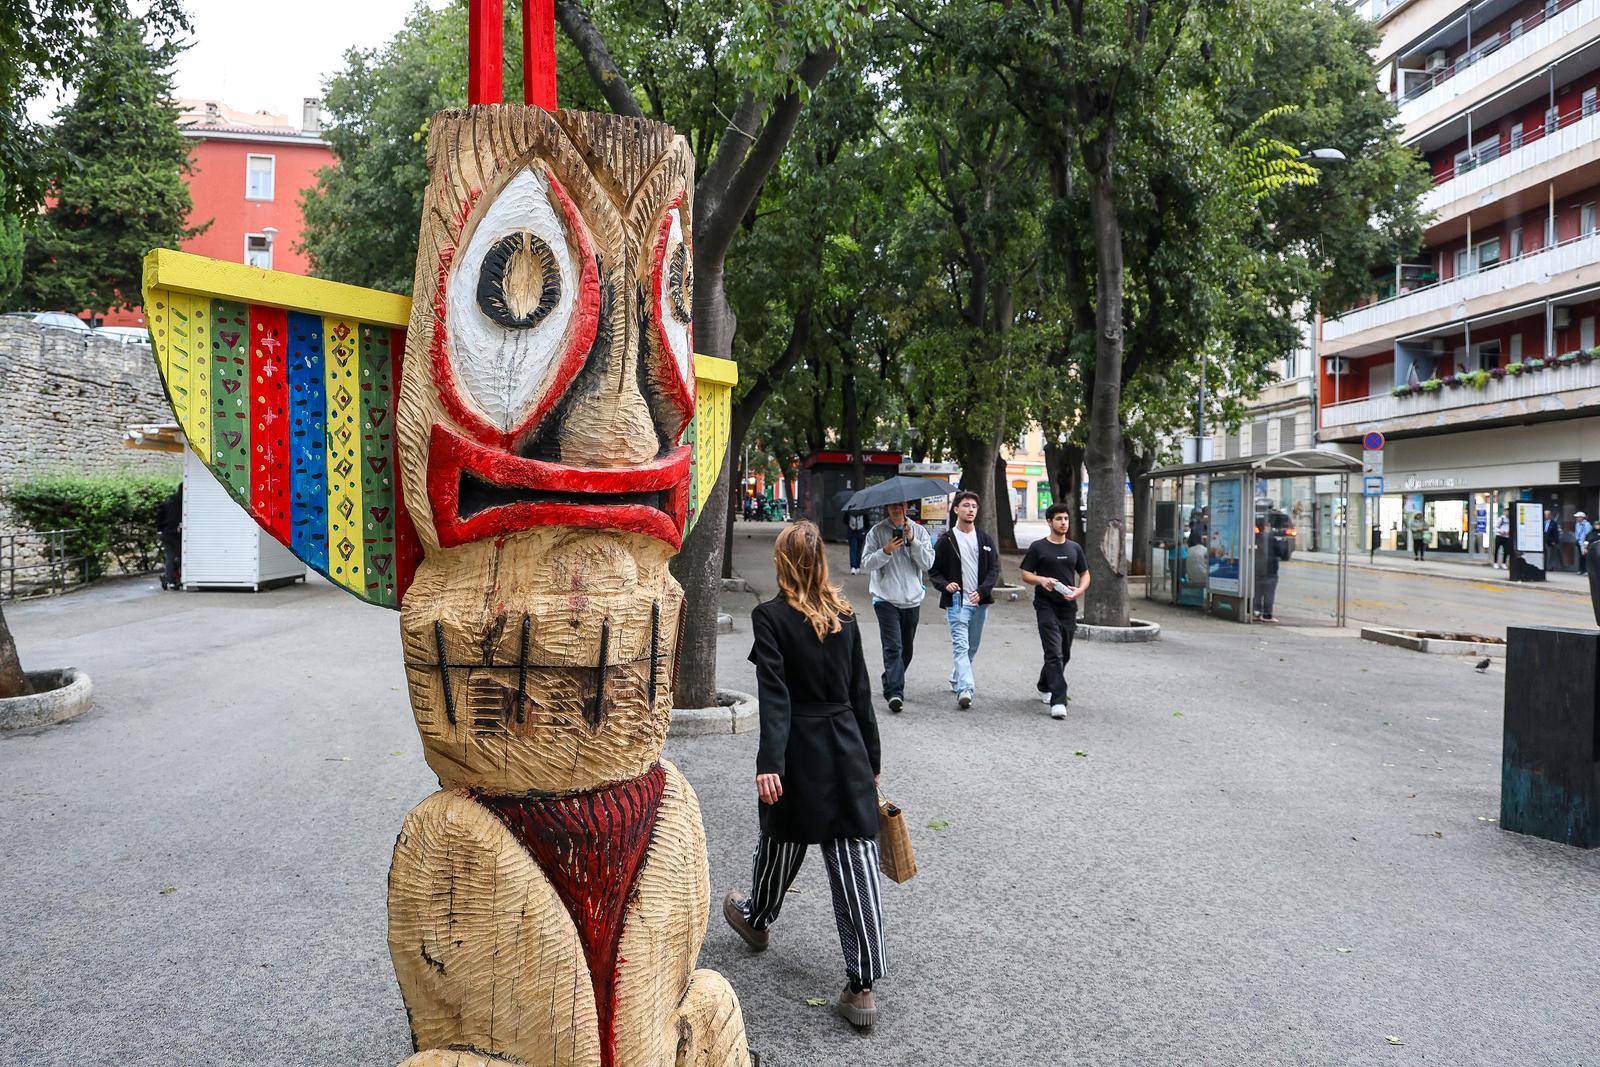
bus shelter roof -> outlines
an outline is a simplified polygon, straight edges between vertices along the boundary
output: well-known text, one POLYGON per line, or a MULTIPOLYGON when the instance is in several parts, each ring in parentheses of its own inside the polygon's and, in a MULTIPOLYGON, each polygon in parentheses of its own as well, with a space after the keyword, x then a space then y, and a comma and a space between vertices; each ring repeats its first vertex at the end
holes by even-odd
POLYGON ((1296 449, 1266 456, 1242 457, 1168 466, 1153 470, 1148 477, 1178 477, 1198 475, 1223 475, 1252 472, 1259 478, 1276 478, 1362 472, 1363 466, 1361 459, 1330 449, 1296 449))

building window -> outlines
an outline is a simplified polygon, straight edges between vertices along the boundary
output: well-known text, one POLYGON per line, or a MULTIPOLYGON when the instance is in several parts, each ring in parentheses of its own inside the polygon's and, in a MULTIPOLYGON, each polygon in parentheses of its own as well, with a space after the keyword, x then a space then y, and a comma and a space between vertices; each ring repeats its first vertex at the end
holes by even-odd
POLYGON ((1520 332, 1510 336, 1510 362, 1521 362, 1523 358, 1523 336, 1520 332))
POLYGON ((1597 89, 1592 87, 1583 91, 1582 98, 1582 112, 1583 116, 1587 117, 1595 114, 1597 107, 1597 89))
POLYGON ((1596 321, 1594 316, 1586 316, 1580 320, 1580 349, 1587 351, 1595 347, 1596 335, 1596 321))
POLYGON ((1518 38, 1522 35, 1524 23, 1524 18, 1518 17, 1513 20, 1510 27, 1510 38, 1514 39, 1518 38))
POLYGON ((1469 267, 1469 251, 1466 249, 1462 249, 1455 252, 1452 277, 1463 277, 1468 273, 1469 267))
POLYGON ((1501 345, 1499 341, 1476 343, 1473 347, 1473 355, 1464 370, 1468 371, 1489 370, 1498 366, 1500 361, 1501 345))
POLYGON ((275 157, 268 155, 253 155, 247 155, 247 185, 245 195, 247 199, 269 201, 274 199, 274 181, 275 157))
POLYGON ((272 242, 266 234, 247 234, 245 240, 245 248, 244 261, 246 265, 268 270, 272 269, 272 242))
POLYGON ((1580 234, 1586 236, 1594 233, 1597 228, 1597 205, 1594 201, 1582 205, 1580 215, 1580 234))
POLYGON ((1251 456, 1263 456, 1268 454, 1268 439, 1267 422, 1263 420, 1257 420, 1251 424, 1251 456))
POLYGON ((1557 129, 1559 121, 1559 107, 1552 105, 1547 108, 1545 116, 1545 132, 1549 133, 1553 132, 1557 129))
POLYGON ((1475 249, 1475 260, 1477 269, 1486 269, 1498 263, 1500 259, 1500 238, 1494 238, 1480 243, 1475 249))

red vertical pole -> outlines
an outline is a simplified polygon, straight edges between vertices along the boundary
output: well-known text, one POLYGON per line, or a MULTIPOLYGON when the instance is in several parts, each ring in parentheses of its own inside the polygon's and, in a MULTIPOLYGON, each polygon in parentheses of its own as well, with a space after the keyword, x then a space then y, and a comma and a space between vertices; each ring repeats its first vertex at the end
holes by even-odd
POLYGON ((468 103, 472 105, 500 103, 503 65, 503 0, 468 0, 469 14, 469 48, 468 103))
POLYGON ((523 0, 524 64, 525 103, 549 110, 557 109, 557 80, 553 0, 523 0))

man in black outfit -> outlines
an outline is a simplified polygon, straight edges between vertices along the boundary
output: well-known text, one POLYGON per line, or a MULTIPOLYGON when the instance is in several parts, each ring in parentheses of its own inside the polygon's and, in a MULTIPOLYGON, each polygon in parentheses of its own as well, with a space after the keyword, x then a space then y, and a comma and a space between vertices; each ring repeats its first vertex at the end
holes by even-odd
POLYGON ((182 484, 156 508, 156 526, 162 545, 164 557, 161 584, 162 589, 179 589, 181 580, 180 575, 183 512, 182 497, 182 484))
POLYGON ((1077 602, 1089 588, 1091 580, 1087 558, 1081 546, 1068 539, 1070 507, 1059 502, 1050 506, 1046 514, 1051 533, 1045 538, 1033 542, 1020 564, 1024 582, 1035 586, 1034 605, 1044 657, 1044 665, 1036 687, 1050 707, 1050 715, 1058 720, 1066 717, 1067 684, 1064 675, 1076 626, 1077 602))

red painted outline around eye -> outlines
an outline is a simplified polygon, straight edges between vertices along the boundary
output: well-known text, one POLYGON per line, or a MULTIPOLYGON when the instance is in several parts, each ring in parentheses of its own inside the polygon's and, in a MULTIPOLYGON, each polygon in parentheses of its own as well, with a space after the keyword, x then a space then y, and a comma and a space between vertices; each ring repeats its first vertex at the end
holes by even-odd
MULTIPOLYGON (((447 305, 448 277, 456 250, 453 246, 441 250, 437 290, 433 304, 434 321, 430 352, 434 381, 444 405, 453 419, 481 442, 505 450, 512 450, 517 440, 538 424, 561 399, 586 360, 598 329, 600 302, 597 267, 589 234, 576 207, 555 175, 547 167, 543 172, 560 205, 577 250, 579 268, 578 297, 574 307, 567 348, 556 361, 549 382, 530 412, 508 431, 503 431, 474 408, 458 389, 448 351, 447 305)), ((471 210, 477 198, 476 192, 463 210, 463 219, 471 210)))
MULTIPOLYGON (((692 321, 687 327, 689 350, 687 357, 687 376, 679 368, 661 317, 664 266, 668 243, 670 238, 673 211, 680 209, 686 193, 680 192, 668 205, 662 217, 658 242, 653 258, 651 316, 656 332, 656 339, 665 360, 669 365, 665 376, 674 401, 680 409, 682 420, 673 436, 676 441, 694 415, 696 400, 696 388, 693 361, 693 330, 692 321)), ((683 225, 680 211, 679 220, 687 255, 691 247, 688 231, 683 225)))

